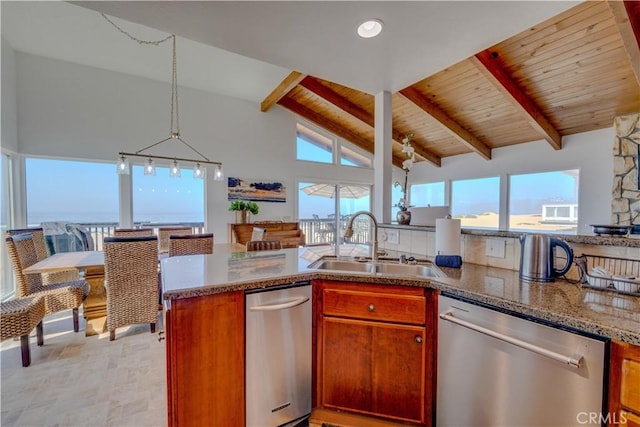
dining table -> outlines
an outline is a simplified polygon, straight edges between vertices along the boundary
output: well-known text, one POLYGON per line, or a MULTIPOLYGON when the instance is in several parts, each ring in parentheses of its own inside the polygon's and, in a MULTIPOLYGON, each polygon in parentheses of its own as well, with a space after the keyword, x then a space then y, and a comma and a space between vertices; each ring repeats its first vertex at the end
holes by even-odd
POLYGON ((91 336, 106 332, 106 291, 104 286, 105 276, 105 264, 103 251, 79 251, 77 252, 62 252, 56 253, 24 269, 25 274, 49 272, 74 268, 78 270, 82 278, 88 282, 90 286, 89 294, 83 302, 83 315, 86 321, 85 336, 91 336))

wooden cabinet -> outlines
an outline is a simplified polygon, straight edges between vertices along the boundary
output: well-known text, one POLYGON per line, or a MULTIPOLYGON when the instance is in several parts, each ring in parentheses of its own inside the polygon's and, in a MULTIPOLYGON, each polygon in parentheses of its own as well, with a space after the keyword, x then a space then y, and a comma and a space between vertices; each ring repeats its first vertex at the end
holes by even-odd
POLYGON ((244 426, 245 415, 244 368, 244 295, 242 291, 191 298, 172 300, 171 305, 165 312, 168 407, 170 426, 193 426, 212 425, 229 427, 244 426))
POLYGON ((421 288, 370 285, 357 283, 318 281, 321 312, 318 324, 317 349, 318 378, 316 386, 317 404, 322 408, 343 410, 423 425, 431 425, 434 400, 433 366, 434 362, 434 296, 432 291, 421 288))
POLYGON ((626 343, 613 341, 611 347, 610 379, 609 396, 609 425, 625 425, 629 427, 640 427, 640 346, 636 346, 626 343))

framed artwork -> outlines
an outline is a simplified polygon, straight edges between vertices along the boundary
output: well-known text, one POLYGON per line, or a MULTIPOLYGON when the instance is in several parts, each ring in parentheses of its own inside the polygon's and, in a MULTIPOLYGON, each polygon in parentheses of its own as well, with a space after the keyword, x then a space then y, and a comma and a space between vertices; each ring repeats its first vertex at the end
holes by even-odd
POLYGON ((245 179, 234 177, 228 177, 228 200, 241 200, 261 202, 275 202, 282 203, 286 202, 286 186, 281 182, 257 180, 245 179))

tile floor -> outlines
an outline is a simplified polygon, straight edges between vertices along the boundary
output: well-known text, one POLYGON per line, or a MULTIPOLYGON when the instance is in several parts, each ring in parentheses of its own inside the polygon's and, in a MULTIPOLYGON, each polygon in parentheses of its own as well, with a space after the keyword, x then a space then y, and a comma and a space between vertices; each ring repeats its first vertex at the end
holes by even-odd
POLYGON ((117 329, 115 341, 109 342, 107 333, 85 338, 83 317, 78 334, 73 332, 71 310, 46 317, 44 324, 44 346, 40 347, 36 345, 34 332, 31 342, 31 365, 25 368, 21 367, 20 340, 4 340, 0 346, 0 406, 1 416, 0 423, 3 427, 18 426, 167 426, 165 363, 165 341, 158 342, 158 335, 149 333, 149 324, 141 324, 117 329))

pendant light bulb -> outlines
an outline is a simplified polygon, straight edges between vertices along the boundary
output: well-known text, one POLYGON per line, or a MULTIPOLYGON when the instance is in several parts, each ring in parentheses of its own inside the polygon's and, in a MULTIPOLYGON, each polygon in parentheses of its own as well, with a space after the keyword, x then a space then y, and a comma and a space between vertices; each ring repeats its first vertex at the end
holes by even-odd
POLYGON ((118 174, 125 175, 129 175, 130 173, 129 165, 128 160, 125 156, 121 155, 118 160, 117 165, 117 170, 118 174))
POLYGON ((205 171, 205 169, 199 164, 201 163, 196 163, 196 164, 193 170, 193 178, 196 179, 204 179, 205 171))
POLYGON ((170 170, 170 177, 177 178, 181 177, 181 173, 179 165, 177 161, 178 160, 174 160, 173 164, 170 170))
POLYGON ((154 162, 151 158, 149 158, 147 163, 145 166, 144 171, 144 175, 155 176, 156 174, 156 170, 154 162))
POLYGON ((218 164, 214 172, 214 181, 221 181, 224 179, 224 175, 222 165, 220 164, 218 164))

